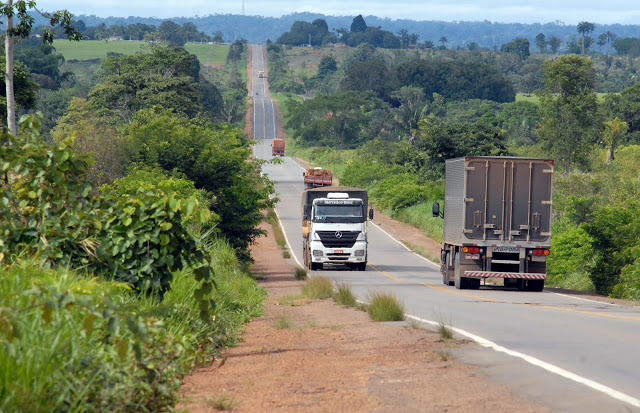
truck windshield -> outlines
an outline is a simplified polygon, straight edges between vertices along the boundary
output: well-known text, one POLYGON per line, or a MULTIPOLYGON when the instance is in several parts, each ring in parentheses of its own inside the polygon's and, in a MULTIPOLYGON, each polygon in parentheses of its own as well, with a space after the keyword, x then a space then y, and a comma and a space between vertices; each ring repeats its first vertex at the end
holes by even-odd
POLYGON ((350 222, 354 223, 363 222, 362 205, 315 205, 314 222, 350 222))

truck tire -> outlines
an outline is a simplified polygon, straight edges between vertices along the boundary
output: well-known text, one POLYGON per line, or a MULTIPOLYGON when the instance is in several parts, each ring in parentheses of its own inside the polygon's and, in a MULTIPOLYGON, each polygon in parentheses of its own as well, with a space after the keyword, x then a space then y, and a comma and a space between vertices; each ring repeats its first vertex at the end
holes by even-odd
POLYGON ((476 290, 480 288, 481 281, 480 278, 467 278, 467 287, 470 289, 474 289, 476 290))
POLYGON ((311 270, 313 271, 322 270, 323 268, 323 264, 321 263, 317 263, 311 262, 310 267, 311 270))
POLYGON ((544 280, 528 280, 528 291, 536 292, 540 292, 543 291, 544 285, 544 280))
POLYGON ((468 288, 467 279, 464 277, 462 277, 462 271, 460 265, 460 257, 459 252, 455 254, 454 267, 454 272, 455 276, 454 278, 454 282, 456 289, 466 289, 468 288))
POLYGON ((365 262, 361 263, 356 264, 358 272, 359 271, 365 271, 367 263, 365 262))

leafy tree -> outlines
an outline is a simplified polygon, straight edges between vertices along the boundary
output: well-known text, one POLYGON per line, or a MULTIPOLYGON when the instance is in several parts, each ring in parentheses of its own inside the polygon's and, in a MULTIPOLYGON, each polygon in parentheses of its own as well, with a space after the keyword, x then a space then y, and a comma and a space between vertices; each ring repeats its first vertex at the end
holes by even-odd
POLYGON ((519 101, 504 104, 501 112, 497 115, 498 125, 505 130, 505 134, 509 140, 517 145, 529 145, 537 143, 538 139, 537 132, 537 128, 540 121, 539 109, 537 104, 531 102, 519 101))
POLYGON ((608 147, 607 151, 606 162, 610 163, 614 160, 615 156, 615 149, 622 139, 623 135, 627 132, 628 128, 628 124, 622 121, 617 117, 612 120, 606 121, 604 123, 604 130, 602 134, 604 143, 608 147))
POLYGON ((69 136, 74 136, 74 146, 78 152, 93 155, 95 162, 85 171, 87 180, 92 183, 93 187, 98 187, 123 177, 130 162, 131 149, 129 144, 121 137, 117 135, 115 130, 96 115, 95 111, 91 109, 87 101, 80 98, 72 98, 70 102, 66 113, 52 130, 51 135, 55 142, 61 142, 69 136))
POLYGON ((310 23, 303 21, 298 21, 294 22, 289 32, 285 33, 277 39, 278 43, 298 46, 309 44, 313 46, 319 46, 329 41, 333 40, 333 38, 329 31, 326 21, 322 19, 317 19, 310 23))
POLYGON ((575 55, 564 55, 554 61, 548 60, 544 62, 545 81, 545 88, 538 92, 541 103, 542 122, 539 131, 540 138, 545 148, 550 151, 568 174, 575 162, 581 166, 586 166, 586 158, 594 141, 597 122, 597 98, 593 89, 595 80, 591 59, 575 55))
MULTIPOLYGON (((29 79, 28 69, 24 65, 17 61, 13 66, 13 77, 14 103, 17 104, 19 108, 26 109, 30 109, 35 108, 37 84, 29 79)), ((8 100, 4 92, 7 90, 5 80, 6 73, 2 72, 0 74, 0 86, 2 90, 0 93, 0 115, 2 115, 3 119, 7 119, 7 109, 8 100)), ((0 64, 4 64, 5 61, 3 57, 0 57, 0 64)))
POLYGON ((530 55, 530 49, 529 51, 530 44, 528 39, 524 38, 517 38, 510 42, 505 44, 501 47, 501 51, 508 53, 514 53, 518 55, 521 60, 526 60, 530 55))
POLYGON ((199 62, 196 56, 179 47, 171 46, 154 46, 147 52, 139 52, 133 55, 107 57, 102 64, 102 82, 94 87, 89 94, 90 104, 99 111, 107 111, 110 117, 129 122, 138 110, 158 106, 194 117, 201 109, 200 92, 198 87, 199 73, 199 62))
POLYGON ((578 23, 577 28, 578 33, 580 33, 582 37, 581 40, 581 54, 585 55, 585 38, 587 34, 592 32, 596 29, 594 28, 596 27, 594 23, 586 22, 587 21, 582 21, 578 23))
POLYGON ((482 63, 441 60, 429 60, 415 59, 398 65, 393 68, 394 84, 422 87, 426 96, 432 97, 434 92, 441 95, 447 100, 485 99, 500 102, 509 102, 515 100, 515 92, 512 85, 505 76, 500 73, 493 67, 482 63))
POLYGON ((603 106, 605 107, 607 116, 611 118, 618 117, 623 121, 628 124, 628 131, 632 134, 637 134, 640 130, 640 83, 636 83, 636 84, 623 90, 620 94, 610 94, 605 97, 603 106))
POLYGON ((544 34, 543 33, 539 33, 536 37, 535 39, 536 47, 538 47, 540 53, 546 53, 546 50, 548 43, 544 34))
POLYGON ((400 107, 397 109, 399 121, 405 133, 410 134, 417 126, 417 124, 426 105, 425 95, 421 88, 413 86, 404 86, 399 89, 391 93, 391 97, 400 103, 400 107))
POLYGON ((345 76, 342 82, 342 87, 345 90, 363 91, 373 91, 377 93, 379 98, 387 98, 390 91, 389 78, 389 71, 385 62, 380 58, 376 58, 366 61, 356 61, 348 65, 344 70, 345 76))
POLYGON ((205 190, 210 194, 212 201, 211 211, 220 216, 220 222, 217 227, 235 249, 238 257, 246 261, 250 260, 248 245, 264 232, 257 227, 262 220, 262 210, 272 205, 275 201, 268 199, 273 190, 271 182, 260 174, 260 161, 249 158, 251 152, 248 141, 242 131, 227 124, 208 124, 166 111, 150 110, 140 110, 127 128, 127 136, 138 151, 131 154, 133 160, 148 166, 158 166, 167 171, 178 171, 194 182, 195 188, 205 190))
POLYGON ((480 123, 473 124, 465 123, 445 122, 429 119, 422 119, 419 124, 418 135, 413 145, 419 152, 424 152, 428 160, 425 172, 426 176, 432 178, 441 178, 444 173, 444 160, 464 156, 484 156, 488 155, 497 156, 507 154, 503 132, 499 128, 480 123))
POLYGON ((380 109, 387 107, 384 102, 374 96, 372 92, 362 92, 346 91, 327 96, 321 96, 299 103, 291 101, 289 109, 289 115, 286 126, 295 130, 294 137, 306 146, 331 146, 339 149, 355 147, 362 142, 376 137, 363 134, 365 127, 380 109))
POLYGON ((17 46, 14 57, 28 67, 31 73, 31 78, 43 88, 50 89, 55 89, 59 88, 61 83, 69 78, 72 74, 71 72, 61 73, 60 66, 64 61, 64 57, 60 54, 55 53, 55 50, 52 45, 46 43, 35 46, 17 46))
MULTIPOLYGON (((63 28, 69 40, 81 40, 81 34, 71 26, 72 15, 65 10, 57 11, 51 14, 40 12, 36 7, 36 2, 32 0, 18 0, 16 1, 10 0, 0 4, 0 15, 6 17, 5 56, 5 68, 4 75, 6 104, 7 124, 9 131, 12 135, 16 135, 17 132, 14 87, 14 38, 23 39, 29 37, 34 21, 34 17, 29 13, 32 9, 49 19, 50 25, 53 27, 59 26, 63 28), (17 16, 17 22, 13 21, 17 16)), ((49 28, 45 28, 42 33, 43 41, 50 44, 53 40, 53 31, 49 28)))
POLYGON ((613 46, 619 55, 627 55, 633 57, 640 56, 640 38, 629 37, 614 39, 613 46))
POLYGON ((357 15, 353 20, 350 29, 351 33, 355 33, 364 32, 367 28, 367 26, 362 16, 363 15, 357 15))
POLYGON ((337 62, 333 56, 323 56, 318 66, 318 70, 317 77, 322 78, 326 77, 329 73, 337 71, 337 62))
POLYGON ((552 53, 555 54, 557 53, 560 47, 562 42, 560 38, 556 36, 552 36, 548 39, 548 43, 552 53))

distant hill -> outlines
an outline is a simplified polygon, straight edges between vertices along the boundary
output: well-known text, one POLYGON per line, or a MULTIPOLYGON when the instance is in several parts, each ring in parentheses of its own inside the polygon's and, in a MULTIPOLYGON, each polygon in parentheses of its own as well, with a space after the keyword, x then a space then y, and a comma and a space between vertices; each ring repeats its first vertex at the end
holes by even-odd
MULTIPOLYGON (((463 47, 474 41, 481 47, 498 49, 504 44, 519 36, 530 40, 532 50, 535 50, 535 36, 539 33, 544 33, 547 38, 555 35, 563 40, 561 51, 571 41, 580 38, 575 25, 565 25, 559 22, 540 24, 508 23, 496 23, 488 21, 465 22, 421 21, 402 19, 395 20, 366 15, 365 20, 368 26, 378 26, 395 34, 401 29, 405 29, 420 36, 419 41, 430 40, 439 45, 439 39, 444 36, 448 39, 447 48, 463 47)), ((199 30, 211 35, 220 30, 225 40, 232 41, 245 38, 251 43, 263 44, 269 39, 274 40, 289 30, 294 22, 299 20, 310 22, 319 18, 326 20, 330 30, 341 28, 349 29, 354 16, 329 16, 305 12, 286 15, 278 18, 271 17, 219 14, 189 18, 179 17, 168 19, 133 17, 122 18, 118 17, 101 18, 94 15, 78 15, 75 19, 82 20, 89 26, 96 26, 102 23, 109 25, 125 25, 139 23, 158 25, 165 20, 171 20, 176 23, 194 22, 199 30)), ((596 30, 590 34, 595 40, 602 33, 609 31, 614 33, 619 37, 640 37, 640 25, 623 25, 619 24, 601 25, 596 22, 596 30)), ((598 50, 598 46, 593 46, 594 50, 598 50)))

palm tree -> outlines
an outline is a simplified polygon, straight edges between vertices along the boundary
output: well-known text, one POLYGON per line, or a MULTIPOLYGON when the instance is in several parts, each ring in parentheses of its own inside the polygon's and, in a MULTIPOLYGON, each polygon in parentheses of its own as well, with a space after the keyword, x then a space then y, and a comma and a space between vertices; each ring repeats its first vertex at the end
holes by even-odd
POLYGON ((548 40, 548 44, 551 49, 552 54, 556 54, 558 51, 562 42, 561 39, 556 36, 551 36, 548 40))
POLYGON ((583 21, 577 24, 577 31, 582 35, 581 44, 581 54, 585 55, 585 38, 586 34, 594 31, 595 29, 595 24, 589 22, 583 21))
POLYGON ((448 41, 447 37, 445 36, 443 36, 438 40, 442 43, 441 48, 446 48, 445 45, 448 41))

